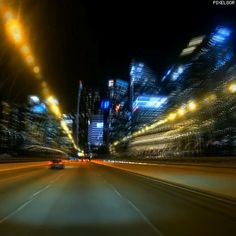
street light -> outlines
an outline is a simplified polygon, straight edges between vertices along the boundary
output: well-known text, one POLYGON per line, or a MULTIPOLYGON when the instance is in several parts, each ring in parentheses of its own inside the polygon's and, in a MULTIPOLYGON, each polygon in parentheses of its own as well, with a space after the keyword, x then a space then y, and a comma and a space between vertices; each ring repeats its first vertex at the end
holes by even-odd
POLYGON ((27 45, 23 45, 21 48, 21 52, 26 55, 29 54, 30 50, 28 46, 27 45))
POLYGON ((186 110, 182 107, 178 109, 178 114, 179 116, 183 116, 186 112, 186 110))
POLYGON ((194 101, 190 101, 188 105, 189 110, 192 111, 196 110, 197 106, 195 102, 194 101))
POLYGON ((168 117, 169 120, 174 120, 176 117, 176 113, 170 113, 168 117))
POLYGON ((54 96, 50 96, 47 98, 47 102, 51 105, 54 104, 58 105, 58 101, 54 96))
MULTIPOLYGON (((68 134, 70 134, 70 131, 64 120, 61 120, 61 126, 64 131, 68 134)), ((71 138, 72 138, 72 137, 71 136, 71 138)))
POLYGON ((10 20, 13 18, 13 13, 9 11, 6 11, 4 15, 5 20, 9 21, 10 20))
POLYGON ((41 71, 40 70, 38 66, 34 66, 33 70, 35 74, 37 74, 41 71))
POLYGON ((57 118, 61 117, 61 113, 59 107, 57 106, 58 105, 52 104, 49 106, 51 110, 56 116, 57 117, 59 117, 57 118))
POLYGON ((27 55, 26 58, 26 60, 28 64, 32 64, 34 61, 34 59, 32 55, 27 55))
POLYGON ((16 19, 9 19, 8 21, 7 19, 6 25, 5 23, 7 34, 8 34, 10 39, 15 43, 18 44, 22 43, 23 39, 22 31, 21 27, 19 23, 16 19))
POLYGON ((232 93, 235 93, 236 91, 236 83, 232 83, 229 87, 229 91, 232 93))
MULTIPOLYGON (((35 77, 38 79, 42 79, 42 76, 40 72, 40 67, 36 65, 35 64, 35 60, 32 54, 31 55, 31 50, 29 45, 25 39, 24 34, 21 23, 20 22, 15 16, 8 5, 5 1, 0 0, 0 12, 2 15, 4 22, 4 24, 7 35, 12 42, 19 47, 20 52, 22 53, 27 63, 30 68, 35 73, 35 77)), ((49 107, 51 111, 55 114, 57 118, 61 119, 62 114, 59 108, 58 102, 56 98, 52 96, 49 95, 51 94, 46 82, 42 81, 40 85, 41 85, 43 94, 47 101, 49 107)), ((65 130, 69 139, 70 139, 75 148, 79 150, 80 149, 76 146, 72 136, 70 133, 69 129, 66 124, 62 123, 61 124, 64 130, 65 130)))

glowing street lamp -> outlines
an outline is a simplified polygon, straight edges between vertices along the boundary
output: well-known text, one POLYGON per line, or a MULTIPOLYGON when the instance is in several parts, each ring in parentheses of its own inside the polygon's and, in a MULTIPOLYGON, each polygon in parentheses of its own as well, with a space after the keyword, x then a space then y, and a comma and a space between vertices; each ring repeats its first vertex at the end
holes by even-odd
POLYGON ((60 118, 62 115, 58 106, 58 100, 53 96, 49 96, 46 100, 48 104, 50 109, 56 116, 56 117, 60 118))
POLYGON ((54 96, 50 96, 47 98, 47 102, 51 105, 56 104, 54 105, 58 105, 58 101, 54 96))
POLYGON ((58 117, 61 117, 61 113, 59 107, 57 105, 53 104, 49 106, 51 107, 50 108, 53 113, 58 117))
POLYGON ((235 93, 236 91, 236 83, 232 83, 229 87, 229 91, 232 93, 235 93))
POLYGON ((7 20, 6 24, 6 28, 7 34, 8 34, 10 39, 15 43, 18 44, 22 43, 23 39, 21 26, 20 26, 19 22, 15 19, 9 19, 11 20, 7 20))
POLYGON ((21 48, 21 52, 26 55, 29 54, 30 50, 28 46, 27 45, 23 45, 21 48))
POLYGON ((189 110, 192 111, 196 110, 197 106, 195 102, 194 101, 190 101, 188 105, 189 110))
POLYGON ((67 136, 71 137, 70 140, 71 138, 72 140, 72 136, 70 134, 70 131, 64 120, 61 121, 61 126, 64 131, 68 134, 70 135, 67 136))
POLYGON ((186 112, 186 110, 182 107, 180 108, 179 108, 177 112, 179 116, 183 116, 186 112))
POLYGON ((40 70, 38 66, 34 66, 33 70, 35 74, 37 74, 41 71, 40 70))
POLYGON ((26 58, 26 60, 28 64, 32 64, 34 61, 34 59, 32 55, 28 55, 26 58))
POLYGON ((12 19, 13 17, 13 13, 9 11, 6 11, 4 15, 5 20, 8 21, 12 19))
MULTIPOLYGON (((4 3, 8 1, 4 1, 0 0, 0 12, 2 15, 6 32, 7 35, 12 42, 14 44, 20 48, 17 49, 19 49, 25 60, 30 68, 34 73, 36 78, 38 79, 42 79, 42 76, 40 72, 40 67, 35 64, 35 60, 31 52, 31 51, 30 47, 28 43, 25 39, 24 32, 22 27, 23 27, 20 22, 15 16, 12 12, 7 4, 4 3)), ((54 97, 49 95, 51 94, 46 82, 42 80, 41 84, 42 90, 47 102, 47 104, 52 113, 58 118, 61 119, 62 114, 60 110, 58 100, 54 97)), ((61 121, 61 125, 63 129, 66 133, 71 142, 74 146, 75 148, 79 150, 80 149, 76 146, 72 136, 70 133, 70 131, 65 122, 61 121)))
POLYGON ((170 113, 168 117, 169 120, 174 120, 176 117, 176 113, 170 113))

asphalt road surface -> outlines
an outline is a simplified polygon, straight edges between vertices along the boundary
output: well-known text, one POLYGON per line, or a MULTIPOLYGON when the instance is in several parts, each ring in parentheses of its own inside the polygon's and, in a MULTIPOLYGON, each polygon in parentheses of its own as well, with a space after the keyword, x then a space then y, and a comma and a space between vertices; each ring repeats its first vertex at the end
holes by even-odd
POLYGON ((140 235, 144 236, 155 235, 198 235, 236 235, 236 205, 215 199, 161 183, 150 178, 109 167, 87 162, 88 163, 67 163, 65 170, 51 170, 45 166, 41 166, 22 169, 9 170, 0 172, 0 236, 21 236, 74 235, 124 235, 140 235))

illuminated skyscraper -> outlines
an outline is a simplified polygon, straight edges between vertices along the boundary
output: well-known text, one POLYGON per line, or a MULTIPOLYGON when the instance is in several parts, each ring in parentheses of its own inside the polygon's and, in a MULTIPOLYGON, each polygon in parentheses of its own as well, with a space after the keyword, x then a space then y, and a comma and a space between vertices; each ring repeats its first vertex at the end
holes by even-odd
POLYGON ((207 35, 196 37, 190 40, 188 45, 181 53, 176 64, 171 67, 162 79, 162 86, 168 89, 170 99, 168 106, 172 108, 175 104, 179 104, 184 99, 198 96, 202 93, 214 90, 222 78, 219 74, 223 72, 225 66, 230 62, 233 57, 233 51, 232 42, 230 39, 231 30, 223 27, 217 27, 213 32, 207 35))
POLYGON ((118 138, 118 139, 126 135, 128 131, 129 127, 128 128, 129 124, 128 125, 130 115, 129 114, 129 106, 128 95, 129 86, 128 82, 120 79, 113 79, 108 81, 108 95, 110 103, 108 117, 107 116, 108 130, 108 138, 109 142, 112 142, 118 138))
MULTIPOLYGON (((100 106, 101 101, 99 89, 89 89, 85 87, 84 86, 82 91, 81 91, 80 112, 80 120, 79 118, 80 126, 79 138, 80 142, 79 143, 80 147, 81 147, 87 151, 90 151, 91 146, 97 146, 93 143, 96 143, 93 138, 97 134, 97 130, 94 125, 95 125, 94 120, 97 115, 102 115, 102 112, 100 106)), ((99 140, 99 145, 101 145, 101 143, 99 140)))
POLYGON ((103 144, 103 136, 104 124, 103 115, 92 115, 88 123, 88 142, 91 148, 96 147, 102 146, 103 144))
MULTIPOLYGON (((162 79, 161 88, 165 88, 169 95, 166 104, 159 117, 159 121, 155 122, 150 126, 138 133, 135 137, 130 140, 128 152, 132 155, 163 157, 183 156, 236 155, 236 130, 235 126, 236 120, 236 101, 235 90, 236 78, 235 80, 236 68, 235 49, 234 45, 235 37, 231 29, 224 27, 218 27, 210 33, 204 36, 193 38, 182 52, 174 65, 169 68, 166 74, 162 79)), ((117 145, 116 150, 120 149, 117 145)), ((133 102, 133 106, 137 103, 133 102)))
POLYGON ((164 107, 167 101, 167 97, 160 94, 160 89, 157 85, 155 76, 153 71, 147 66, 141 62, 137 62, 133 61, 131 64, 130 77, 130 107, 132 115, 132 130, 138 130, 141 126, 149 123, 156 119, 160 114, 164 107))

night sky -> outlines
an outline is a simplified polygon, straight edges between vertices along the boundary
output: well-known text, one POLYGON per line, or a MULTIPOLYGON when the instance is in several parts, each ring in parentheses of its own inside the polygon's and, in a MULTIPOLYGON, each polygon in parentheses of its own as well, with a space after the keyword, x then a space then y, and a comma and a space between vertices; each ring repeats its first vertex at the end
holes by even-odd
MULTIPOLYGON (((211 0, 199 1, 166 1, 162 3, 158 1, 120 1, 52 0, 19 0, 13 2, 27 28, 27 34, 35 55, 39 62, 44 76, 53 91, 59 99, 64 111, 70 112, 75 110, 76 102, 76 94, 79 80, 83 81, 84 86, 89 88, 94 87, 104 89, 108 78, 119 78, 129 81, 129 66, 132 58, 146 62, 156 73, 159 79, 169 66, 174 63, 181 51, 192 37, 212 31, 217 25, 222 24, 235 27, 236 6, 214 6, 211 0)), ((4 98, 9 100, 12 96, 16 103, 23 93, 38 92, 39 86, 33 85, 31 77, 27 67, 21 61, 14 49, 10 48, 1 31, 0 56, 1 72, 0 70, 1 81, 8 77, 8 81, 0 84, 1 93, 5 93, 4 98)))

